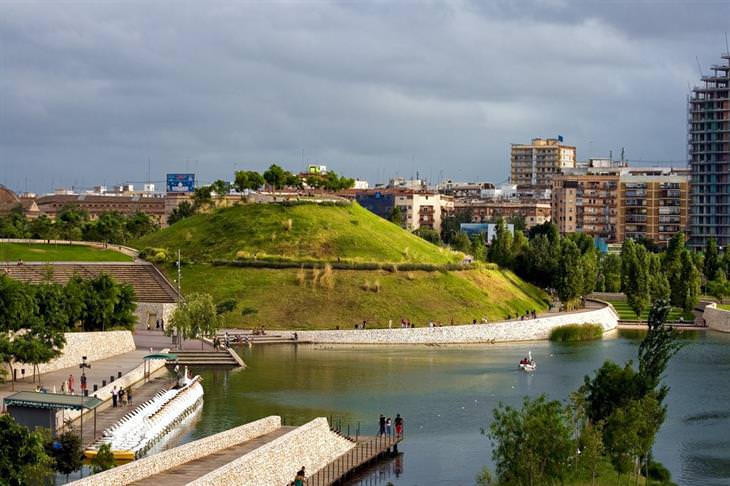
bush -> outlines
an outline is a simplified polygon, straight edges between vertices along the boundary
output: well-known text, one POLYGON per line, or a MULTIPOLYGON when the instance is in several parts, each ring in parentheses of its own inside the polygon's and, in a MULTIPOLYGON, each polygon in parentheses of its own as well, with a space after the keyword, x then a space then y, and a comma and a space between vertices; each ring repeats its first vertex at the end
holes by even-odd
POLYGON ((595 324, 575 324, 560 326, 553 329, 550 333, 549 340, 557 342, 573 342, 593 340, 602 338, 603 332, 602 326, 595 324))
POLYGON ((218 315, 233 311, 236 307, 237 303, 236 299, 232 298, 228 298, 221 301, 216 304, 216 311, 218 315))
POLYGON ((669 470, 659 462, 650 461, 648 469, 648 475, 649 479, 650 479, 664 483, 671 481, 671 474, 669 470))
POLYGON ((167 249, 163 248, 145 247, 139 254, 140 258, 142 258, 152 263, 163 264, 171 261, 170 253, 167 249))

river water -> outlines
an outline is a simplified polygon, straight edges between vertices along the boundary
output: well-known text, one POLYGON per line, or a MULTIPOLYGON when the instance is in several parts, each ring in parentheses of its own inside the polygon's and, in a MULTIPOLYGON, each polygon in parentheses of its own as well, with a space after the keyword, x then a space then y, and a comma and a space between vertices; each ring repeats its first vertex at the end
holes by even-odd
MULTIPOLYGON (((240 351, 249 368, 238 371, 199 370, 204 379, 205 399, 202 414, 182 440, 194 440, 272 414, 282 415, 288 424, 301 424, 317 416, 336 417, 352 434, 359 425, 361 434, 376 434, 379 413, 394 417, 397 412, 406 418, 406 439, 400 448, 402 455, 362 474, 352 485, 431 485, 470 485, 483 465, 491 465, 491 442, 479 431, 489 425, 493 408, 500 402, 517 406, 525 394, 534 397, 542 393, 562 401, 582 383, 583 378, 608 359, 622 363, 636 356, 640 335, 624 333, 597 342, 574 344, 536 343, 457 347, 343 347, 300 345, 262 345, 240 351), (538 363, 538 372, 529 375, 517 370, 517 361, 530 350, 538 363)), ((730 485, 730 336, 711 332, 693 332, 685 334, 686 345, 670 364, 665 381, 672 387, 668 399, 668 417, 658 437, 654 450, 656 458, 668 467, 678 485, 730 485)))

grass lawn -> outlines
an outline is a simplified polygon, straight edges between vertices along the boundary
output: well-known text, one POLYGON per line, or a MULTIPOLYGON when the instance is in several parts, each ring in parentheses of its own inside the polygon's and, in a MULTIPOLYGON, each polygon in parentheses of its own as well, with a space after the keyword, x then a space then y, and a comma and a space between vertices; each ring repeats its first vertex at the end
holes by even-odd
MULTIPOLYGON (((611 303, 619 315, 620 320, 639 321, 647 321, 648 319, 649 308, 645 309, 639 317, 630 307, 626 301, 612 300, 608 303, 611 303)), ((691 312, 685 316, 681 308, 673 307, 670 312, 668 318, 669 321, 677 321, 683 316, 685 321, 693 321, 694 317, 691 312)))
POLYGON ((98 262, 125 262, 132 261, 132 258, 116 251, 77 245, 44 244, 0 243, 0 261, 16 261, 20 260, 30 262, 71 261, 98 262))
MULTIPOLYGON (((443 323, 467 323, 486 316, 492 321, 534 309, 539 311, 545 309, 545 294, 540 290, 520 280, 510 272, 487 269, 452 272, 401 272, 333 270, 330 289, 319 276, 317 285, 312 286, 316 274, 312 270, 217 267, 206 264, 196 264, 183 267, 182 284, 183 292, 209 292, 216 302, 229 297, 237 300, 237 308, 226 316, 226 325, 236 327, 250 327, 263 324, 269 329, 297 329, 352 328, 354 324, 366 319, 371 327, 387 327, 390 318, 395 326, 399 326, 401 317, 409 319, 417 326, 425 326, 431 319, 443 323), (249 309, 249 315, 242 316, 243 309, 249 309)), ((168 267, 167 272, 172 276, 174 270, 168 267)))
POLYGON ((719 304, 718 302, 717 307, 719 309, 726 310, 730 311, 730 304, 719 304))
POLYGON ((459 262, 464 258, 461 254, 432 244, 379 217, 355 203, 342 206, 310 204, 293 205, 273 204, 241 204, 228 208, 214 209, 209 213, 194 215, 169 227, 146 236, 134 242, 136 248, 154 247, 165 248, 174 252, 180 249, 185 259, 201 262, 217 259, 234 259, 239 251, 251 255, 260 254, 300 258, 313 258, 327 260, 348 259, 366 262, 411 262, 441 264, 459 262))

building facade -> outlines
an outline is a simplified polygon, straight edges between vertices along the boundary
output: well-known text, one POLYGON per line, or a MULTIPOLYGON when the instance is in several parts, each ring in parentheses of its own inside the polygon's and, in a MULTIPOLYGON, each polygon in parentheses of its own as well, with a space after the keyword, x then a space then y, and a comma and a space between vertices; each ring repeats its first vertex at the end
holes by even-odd
POLYGON ((552 219, 562 234, 581 232, 595 238, 600 238, 610 243, 621 242, 628 238, 646 238, 665 245, 675 233, 687 230, 689 221, 689 172, 683 169, 653 168, 637 168, 615 167, 611 168, 587 168, 574 170, 555 178, 552 193, 552 219))
POLYGON ((526 200, 518 201, 496 200, 492 201, 486 200, 458 200, 454 202, 454 211, 459 212, 469 212, 471 215, 471 223, 492 223, 499 219, 509 220, 518 217, 524 219, 525 226, 528 230, 534 226, 551 221, 551 206, 549 202, 543 201, 530 201, 526 200))
POLYGON ((548 139, 534 138, 530 144, 511 144, 511 182, 519 187, 527 187, 549 189, 552 184, 552 178, 566 169, 575 167, 576 157, 576 150, 574 146, 564 145, 560 139, 548 139))
POLYGON ((690 236, 689 244, 694 247, 703 247, 710 238, 715 238, 720 246, 730 246, 730 52, 721 56, 723 63, 711 66, 712 74, 701 78, 703 85, 693 89, 688 105, 688 153, 692 184, 690 236))

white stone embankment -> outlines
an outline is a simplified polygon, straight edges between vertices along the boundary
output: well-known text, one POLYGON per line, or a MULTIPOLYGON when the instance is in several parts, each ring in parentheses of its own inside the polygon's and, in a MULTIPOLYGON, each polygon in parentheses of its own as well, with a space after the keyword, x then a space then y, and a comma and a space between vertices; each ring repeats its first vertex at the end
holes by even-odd
POLYGON ((544 340, 548 339, 551 331, 556 327, 573 324, 594 324, 601 325, 605 333, 618 327, 618 316, 611 306, 607 305, 602 308, 577 312, 556 314, 535 319, 517 320, 484 324, 474 324, 437 327, 425 327, 406 329, 401 328, 385 329, 343 330, 297 331, 299 341, 326 344, 468 344, 544 340))
POLYGON ((305 467, 308 475, 313 474, 354 447, 355 443, 332 432, 326 419, 320 417, 258 448, 188 484, 188 486, 215 486, 224 485, 257 486, 265 485, 276 486, 288 486, 301 466, 305 467))
POLYGON ((717 331, 730 333, 730 312, 722 309, 718 309, 716 303, 711 303, 704 307, 703 316, 706 324, 709 328, 717 331))
MULTIPOLYGON (((66 343, 60 356, 50 362, 38 365, 38 369, 40 374, 67 368, 77 368, 84 355, 90 361, 97 361, 133 351, 136 347, 132 333, 128 331, 105 331, 103 332, 77 332, 65 333, 66 343)), ((15 368, 25 368, 31 371, 32 365, 20 363, 14 363, 15 368)))
POLYGON ((281 427, 281 418, 277 416, 270 416, 184 445, 143 458, 72 483, 72 485, 95 486, 117 486, 129 484, 176 467, 187 462, 201 458, 272 432, 281 427))

